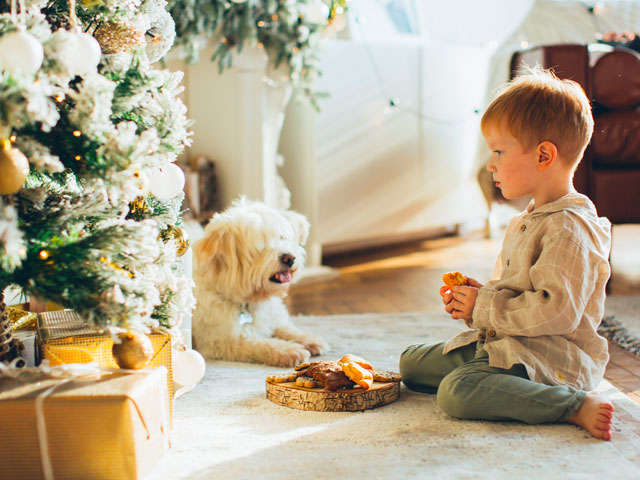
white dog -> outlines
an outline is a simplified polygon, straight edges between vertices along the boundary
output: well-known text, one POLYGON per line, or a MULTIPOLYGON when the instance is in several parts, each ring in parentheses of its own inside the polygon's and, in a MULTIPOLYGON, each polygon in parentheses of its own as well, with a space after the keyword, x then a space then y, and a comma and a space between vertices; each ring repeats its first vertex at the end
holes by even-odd
POLYGON ((304 264, 305 252, 303 246, 307 239, 309 224, 305 217, 295 212, 274 209, 263 203, 249 201, 242 197, 223 212, 214 215, 205 229, 205 236, 194 245, 194 276, 197 305, 193 319, 194 347, 206 357, 236 361, 255 362, 284 367, 290 367, 307 361, 311 355, 321 355, 328 347, 322 339, 303 332, 294 326, 282 298, 286 296, 294 274, 304 264))

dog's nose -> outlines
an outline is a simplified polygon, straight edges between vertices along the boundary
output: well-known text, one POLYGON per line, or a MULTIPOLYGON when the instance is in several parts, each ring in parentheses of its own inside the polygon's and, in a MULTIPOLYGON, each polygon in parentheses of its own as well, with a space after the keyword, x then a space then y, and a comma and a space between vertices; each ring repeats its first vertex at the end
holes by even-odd
POLYGON ((295 257, 293 255, 289 254, 283 254, 280 259, 281 262, 285 265, 289 267, 292 267, 295 261, 295 257))

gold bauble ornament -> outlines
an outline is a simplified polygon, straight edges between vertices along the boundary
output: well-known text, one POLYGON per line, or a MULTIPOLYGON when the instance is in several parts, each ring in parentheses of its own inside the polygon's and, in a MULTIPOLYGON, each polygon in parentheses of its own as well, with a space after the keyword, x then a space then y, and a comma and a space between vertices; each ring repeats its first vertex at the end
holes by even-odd
POLYGON ((108 22, 103 24, 94 31, 94 36, 99 43, 104 54, 114 54, 132 50, 132 49, 141 47, 145 45, 145 37, 144 33, 132 26, 125 23, 108 22))
POLYGON ((140 369, 145 367, 153 355, 153 346, 149 337, 142 333, 131 330, 126 332, 120 333, 112 348, 112 353, 115 361, 118 366, 123 369, 140 369))
POLYGON ((18 192, 22 187, 26 179, 29 172, 29 163, 26 157, 21 151, 16 148, 12 148, 10 140, 6 139, 1 141, 0 152, 0 195, 9 195, 18 192))
POLYGON ((166 243, 171 240, 174 240, 176 247, 176 253, 178 257, 183 256, 188 250, 190 246, 190 241, 187 232, 183 229, 179 227, 172 225, 168 225, 165 229, 160 232, 158 239, 166 243))

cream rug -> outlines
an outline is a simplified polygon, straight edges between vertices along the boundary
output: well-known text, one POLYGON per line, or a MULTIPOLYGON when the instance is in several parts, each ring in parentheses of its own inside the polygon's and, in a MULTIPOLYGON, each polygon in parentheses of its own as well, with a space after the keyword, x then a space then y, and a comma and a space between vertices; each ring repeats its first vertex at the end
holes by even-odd
MULTIPOLYGON (((525 478, 568 479, 640 478, 640 407, 605 381, 600 388, 610 393, 616 408, 612 442, 595 440, 582 429, 568 424, 531 426, 513 422, 462 421, 449 417, 438 409, 433 395, 413 393, 403 386, 400 397, 396 402, 376 409, 353 413, 307 412, 276 405, 265 399, 265 375, 287 370, 251 364, 210 361, 204 378, 193 391, 176 400, 172 449, 159 463, 148 479, 383 479, 431 478, 438 479, 502 479, 525 478)), ((311 331, 322 332, 333 348, 323 359, 336 359, 347 353, 359 354, 379 368, 396 370, 400 353, 410 344, 447 339, 463 327, 443 313, 298 317, 297 324, 311 331)))
POLYGON ((640 296, 636 295, 614 295, 607 297, 606 301, 605 316, 599 330, 600 333, 611 340, 619 346, 637 355, 640 355, 640 296))

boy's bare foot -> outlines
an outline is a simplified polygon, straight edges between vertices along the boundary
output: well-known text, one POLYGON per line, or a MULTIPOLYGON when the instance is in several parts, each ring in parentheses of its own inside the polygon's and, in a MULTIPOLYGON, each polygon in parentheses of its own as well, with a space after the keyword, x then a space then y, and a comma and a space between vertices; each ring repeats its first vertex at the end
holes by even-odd
POLYGON ((569 418, 567 422, 577 425, 585 429, 592 435, 597 438, 605 440, 611 440, 611 429, 614 407, 608 398, 603 395, 594 395, 588 394, 583 403, 576 413, 569 418))

